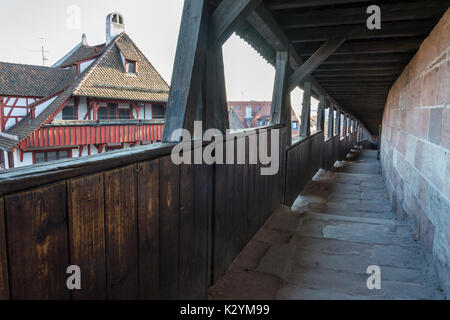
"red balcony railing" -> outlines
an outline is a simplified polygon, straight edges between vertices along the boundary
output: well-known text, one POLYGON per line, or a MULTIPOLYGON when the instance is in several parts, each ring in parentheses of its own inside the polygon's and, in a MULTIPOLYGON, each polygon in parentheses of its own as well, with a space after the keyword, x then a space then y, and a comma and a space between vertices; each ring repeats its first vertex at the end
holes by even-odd
POLYGON ((66 121, 42 127, 26 139, 26 149, 41 148, 49 148, 75 146, 104 144, 113 143, 122 143, 157 142, 161 141, 164 121, 156 121, 100 121, 66 121))

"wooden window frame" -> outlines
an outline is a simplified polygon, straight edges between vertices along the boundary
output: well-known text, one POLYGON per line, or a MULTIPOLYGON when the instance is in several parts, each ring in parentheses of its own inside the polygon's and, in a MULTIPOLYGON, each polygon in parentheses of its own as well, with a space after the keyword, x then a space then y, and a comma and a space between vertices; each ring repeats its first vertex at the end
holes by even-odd
POLYGON ((161 103, 153 103, 152 106, 152 119, 158 120, 165 119, 166 113, 166 108, 165 104, 161 103), (164 117, 160 118, 161 117, 155 118, 155 116, 157 113, 155 112, 156 108, 157 105, 163 106, 162 107, 164 111, 163 116, 164 117))
POLYGON ((126 59, 125 60, 125 72, 128 74, 133 75, 137 75, 138 64, 137 61, 126 59), (134 63, 134 72, 129 72, 128 69, 128 65, 132 63, 134 63))
POLYGON ((14 154, 11 150, 9 153, 8 151, 8 163, 9 169, 13 169, 15 167, 14 158, 14 154))
POLYGON ((75 105, 67 105, 62 109, 61 114, 62 120, 66 120, 64 121, 71 120, 77 120, 76 113, 76 109, 75 105), (72 107, 73 109, 73 115, 72 119, 64 119, 64 110, 68 107, 72 107))
POLYGON ((36 164, 36 154, 39 153, 43 153, 47 154, 45 155, 46 161, 39 163, 43 163, 48 162, 48 153, 51 152, 57 152, 58 161, 59 160, 68 159, 73 158, 73 150, 69 148, 63 148, 65 149, 60 149, 52 150, 50 149, 35 151, 32 152, 32 156, 33 164, 36 164), (59 156, 59 152, 65 152, 63 151, 68 151, 68 158, 63 158, 61 159, 59 156))

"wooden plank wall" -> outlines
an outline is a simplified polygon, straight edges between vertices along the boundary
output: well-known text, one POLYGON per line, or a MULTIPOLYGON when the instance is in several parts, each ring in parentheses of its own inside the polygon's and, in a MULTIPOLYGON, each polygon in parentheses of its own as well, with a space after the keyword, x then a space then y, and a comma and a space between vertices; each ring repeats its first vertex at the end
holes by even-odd
POLYGON ((307 184, 322 166, 323 162, 324 144, 324 132, 320 132, 309 137, 294 145, 287 152, 287 163, 286 180, 285 203, 286 205, 291 206, 295 201, 297 197, 307 184))
MULTIPOLYGON (((281 174, 270 176, 260 176, 261 164, 247 165, 174 165, 168 155, 156 159, 83 176, 71 178, 25 191, 9 194, 0 199, 0 299, 197 299, 205 297, 207 288, 224 273, 234 259, 281 202, 283 194, 278 190, 284 178, 281 174), (66 270, 69 265, 77 265, 81 267, 82 290, 68 291, 66 285, 67 277, 66 270)), ((250 157, 248 141, 255 132, 246 136, 246 164, 250 157)), ((270 130, 267 138, 270 143, 270 130)))
MULTIPOLYGON (((278 192, 280 181, 283 177, 280 173, 276 175, 264 176, 260 174, 263 165, 259 164, 250 165, 216 165, 216 193, 214 223, 214 250, 215 254, 214 258, 213 279, 216 280, 226 271, 228 267, 249 241, 270 216, 275 209, 282 201, 282 194, 278 192)), ((269 148, 271 139, 270 131, 267 136, 269 148)), ((247 141, 246 159, 250 158, 247 141)), ((245 137, 248 142, 249 137, 245 137)))
POLYGON ((356 144, 357 136, 356 132, 354 132, 339 141, 339 160, 341 161, 345 160, 347 155, 350 151, 356 144))
POLYGON ((334 137, 325 141, 324 146, 324 164, 323 168, 326 170, 330 170, 334 167, 334 163, 339 160, 339 147, 340 137, 338 136, 334 136, 334 137))

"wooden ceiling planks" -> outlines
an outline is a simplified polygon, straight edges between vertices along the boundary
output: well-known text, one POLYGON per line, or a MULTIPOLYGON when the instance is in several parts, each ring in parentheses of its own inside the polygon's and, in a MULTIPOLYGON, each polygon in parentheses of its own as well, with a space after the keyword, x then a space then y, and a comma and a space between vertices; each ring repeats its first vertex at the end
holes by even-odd
POLYGON ((422 43, 448 8, 448 0, 399 0, 393 1, 381 0, 375 3, 381 7, 382 30, 369 30, 365 24, 368 18, 367 9, 374 2, 365 0, 263 0, 264 5, 272 14, 276 22, 283 30, 291 44, 303 61, 307 61, 328 40, 345 36, 347 40, 316 69, 312 75, 317 82, 338 102, 346 109, 358 116, 373 134, 377 134, 389 89, 415 54, 422 43))

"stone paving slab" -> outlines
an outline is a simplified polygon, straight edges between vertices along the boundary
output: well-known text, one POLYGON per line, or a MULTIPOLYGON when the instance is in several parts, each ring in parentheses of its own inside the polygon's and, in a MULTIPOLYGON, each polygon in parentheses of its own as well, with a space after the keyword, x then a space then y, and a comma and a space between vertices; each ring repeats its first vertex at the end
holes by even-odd
POLYGON ((280 206, 235 261, 226 274, 209 292, 210 299, 302 299, 325 300, 359 300, 445 299, 444 293, 439 286, 435 271, 430 265, 409 223, 395 220, 379 170, 376 152, 364 152, 360 155, 355 151, 350 154, 351 161, 339 163, 335 172, 321 170, 298 198, 292 208, 280 206), (368 290, 367 285, 367 267, 377 265, 381 270, 381 290, 368 290))

